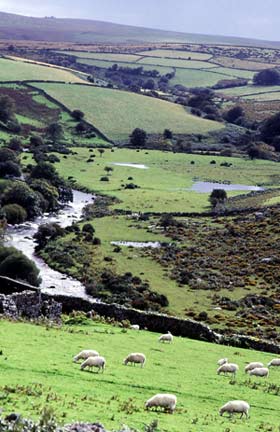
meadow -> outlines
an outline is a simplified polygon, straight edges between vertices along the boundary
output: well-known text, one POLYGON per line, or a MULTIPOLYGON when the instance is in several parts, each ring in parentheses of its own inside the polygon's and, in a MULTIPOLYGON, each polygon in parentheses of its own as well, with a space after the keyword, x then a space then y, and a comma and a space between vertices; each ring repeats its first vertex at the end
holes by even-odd
POLYGON ((209 69, 214 68, 217 66, 216 65, 206 61, 184 60, 174 58, 174 59, 165 58, 153 57, 144 57, 137 62, 140 64, 149 64, 162 66, 166 66, 178 68, 201 69, 209 69))
POLYGON ((148 50, 136 53, 140 56, 148 57, 146 56, 156 57, 177 58, 183 59, 200 60, 208 60, 213 56, 210 54, 192 51, 179 50, 165 49, 157 49, 153 50, 148 50))
MULTIPOLYGON (((274 357, 270 354, 205 343, 184 338, 175 338, 173 345, 161 345, 157 342, 158 334, 145 331, 134 332, 94 321, 83 320, 82 324, 65 324, 60 328, 51 328, 47 326, 38 326, 27 323, 15 323, 1 320, 0 324, 1 346, 4 354, 0 357, 1 373, 1 404, 5 413, 20 412, 25 416, 38 417, 43 407, 47 406, 52 408, 61 424, 75 420, 100 421, 110 430, 116 429, 125 424, 142 431, 146 425, 156 420, 158 426, 156 430, 172 432, 219 432, 230 431, 234 432, 267 431, 275 432, 279 430, 279 398, 280 370, 272 370, 268 380, 250 379, 243 372, 247 361, 259 361, 268 362, 274 357), (71 362, 73 358, 81 349, 97 349, 107 359, 107 367, 102 375, 95 372, 81 372, 78 364, 71 362), (144 408, 145 401, 154 394, 163 392, 176 393, 178 400, 177 409, 173 415, 157 412, 147 412, 144 408), (233 399, 245 399, 251 404, 251 416, 249 420, 235 418, 219 417, 218 410, 226 402, 233 399), (235 381, 231 381, 229 377, 217 376, 216 372, 218 359, 225 356, 240 365, 240 370, 235 381), (131 352, 144 352, 147 358, 147 362, 144 368, 123 365, 122 361, 131 352)), ((67 321, 75 322, 74 318, 67 321)))
POLYGON ((142 128, 149 133, 162 133, 166 126, 174 132, 178 134, 195 133, 206 133, 212 130, 217 130, 223 128, 223 124, 199 118, 187 113, 183 106, 150 97, 124 91, 87 86, 63 85, 52 83, 39 83, 35 85, 45 91, 51 96, 72 110, 79 108, 85 113, 86 119, 111 139, 116 140, 127 139, 133 130, 138 127, 142 128))
POLYGON ((77 83, 81 83, 86 82, 71 72, 53 67, 48 67, 31 63, 26 63, 22 61, 11 60, 0 58, 0 81, 18 81, 47 80, 56 81, 77 83))
MULTIPOLYGON (((114 151, 106 150, 102 158, 96 150, 95 162, 86 162, 93 153, 89 149, 73 148, 76 154, 66 158, 62 158, 56 166, 60 174, 66 178, 70 176, 74 177, 78 185, 86 187, 90 190, 114 196, 122 200, 113 207, 135 211, 150 211, 159 212, 182 211, 188 212, 195 211, 204 211, 209 209, 208 194, 189 191, 194 181, 207 181, 230 182, 236 184, 278 186, 277 180, 274 176, 279 174, 278 163, 261 160, 251 161, 245 159, 194 155, 190 154, 174 154, 170 152, 122 149, 114 148, 114 151), (113 165, 116 163, 126 163, 143 164, 149 169, 140 169, 132 167, 113 165), (109 177, 109 182, 99 180, 105 174, 104 167, 112 167, 113 171, 109 177), (132 182, 140 187, 136 189, 125 189, 121 186, 132 182), (232 166, 228 168, 220 165, 224 162, 231 162, 232 166), (217 164, 210 164, 214 159, 217 164)), ((229 196, 235 195, 241 192, 229 192, 229 196)))
MULTIPOLYGON (((135 62, 123 62, 123 61, 117 63, 120 67, 124 67, 135 68, 143 67, 143 70, 146 71, 155 70, 155 69, 159 71, 161 75, 164 75, 168 73, 172 73, 173 69, 169 67, 162 66, 158 66, 156 67, 153 65, 140 64, 135 62)), ((85 64, 91 66, 102 68, 106 69, 111 67, 116 64, 116 61, 101 60, 82 58, 78 58, 76 63, 85 64)))

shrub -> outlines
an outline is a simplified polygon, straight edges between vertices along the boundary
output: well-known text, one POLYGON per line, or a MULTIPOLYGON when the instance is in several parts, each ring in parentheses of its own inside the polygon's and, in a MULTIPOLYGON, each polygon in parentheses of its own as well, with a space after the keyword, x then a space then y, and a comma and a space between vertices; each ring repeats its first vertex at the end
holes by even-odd
POLYGON ((77 110, 73 110, 71 114, 72 118, 78 121, 80 121, 84 118, 84 114, 81 110, 75 109, 77 110))
POLYGON ((17 163, 17 156, 15 152, 9 148, 5 147, 0 149, 0 162, 5 163, 3 162, 11 161, 15 163, 17 163))
POLYGON ((8 162, 0 162, 0 177, 4 177, 8 176, 13 177, 20 177, 21 175, 21 171, 20 167, 17 163, 13 162, 10 160, 6 161, 8 162))
POLYGON ((90 223, 87 223, 83 225, 82 231, 83 233, 87 233, 94 234, 95 233, 95 229, 94 228, 90 223))
POLYGON ((147 134, 143 129, 137 128, 136 129, 135 128, 130 136, 130 143, 133 147, 137 147, 142 148, 140 147, 145 147, 147 138, 147 134))
POLYGON ((276 85, 280 84, 280 73, 278 69, 274 68, 270 68, 261 71, 255 74, 253 79, 253 83, 256 85, 276 85))
POLYGON ((27 218, 27 213, 25 209, 21 206, 17 204, 10 204, 3 206, 1 210, 1 214, 5 216, 6 219, 9 224, 19 224, 24 222, 27 218))
POLYGON ((107 182, 109 181, 109 178, 106 176, 102 176, 100 179, 100 181, 107 182))
POLYGON ((16 182, 5 190, 2 199, 2 204, 17 204, 24 208, 27 211, 28 217, 33 217, 39 215, 41 212, 41 201, 39 195, 34 191, 26 184, 22 182, 16 182))
MULTIPOLYGON (((30 260, 23 254, 15 249, 0 263, 0 274, 6 276, 23 281, 35 286, 39 286, 41 281, 39 277, 39 271, 34 263, 30 260)), ((8 248, 11 250, 12 248, 8 248)))
POLYGON ((223 204, 226 201, 227 197, 226 191, 223 189, 214 189, 210 195, 209 200, 213 209, 214 208, 219 204, 223 204))

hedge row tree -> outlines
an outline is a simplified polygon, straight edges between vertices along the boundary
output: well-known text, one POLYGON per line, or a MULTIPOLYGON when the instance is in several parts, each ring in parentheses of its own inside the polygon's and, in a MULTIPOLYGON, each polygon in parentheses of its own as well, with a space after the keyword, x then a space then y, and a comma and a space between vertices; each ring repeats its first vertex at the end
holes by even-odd
POLYGON ((226 202, 227 198, 227 194, 225 190, 223 189, 213 189, 213 190, 210 195, 209 200, 212 208, 215 209, 218 205, 223 204, 226 202))
POLYGON ((266 69, 259 72, 254 75, 253 80, 254 85, 259 85, 268 86, 279 85, 280 83, 280 73, 279 69, 275 68, 268 68, 270 69, 266 69))
POLYGON ((134 147, 138 148, 142 148, 145 147, 147 138, 147 133, 143 129, 137 128, 136 129, 135 128, 130 136, 130 144, 134 147))
POLYGON ((13 100, 13 99, 6 95, 2 95, 4 96, 0 96, 0 121, 6 123, 10 120, 12 120, 14 119, 15 111, 15 104, 13 100))

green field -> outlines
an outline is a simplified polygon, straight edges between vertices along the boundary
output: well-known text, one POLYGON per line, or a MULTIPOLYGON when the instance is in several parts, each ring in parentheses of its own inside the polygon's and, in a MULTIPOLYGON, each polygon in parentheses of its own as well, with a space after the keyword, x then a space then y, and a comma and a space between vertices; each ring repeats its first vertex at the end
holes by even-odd
POLYGON ((167 58, 151 57, 144 57, 137 62, 140 64, 148 64, 157 66, 166 66, 179 68, 192 69, 201 69, 214 68, 217 66, 216 65, 206 61, 195 61, 189 60, 171 59, 167 58))
POLYGON ((206 133, 210 131, 223 128, 223 124, 212 121, 205 120, 188 114, 182 106, 161 100, 123 91, 93 87, 85 86, 65 85, 44 83, 35 85, 39 88, 44 90, 51 96, 72 110, 78 108, 82 110, 86 115, 86 119, 111 139, 116 140, 127 139, 134 128, 139 127, 144 129, 149 133, 162 133, 166 127, 170 128, 175 133, 181 134, 194 133, 206 133))
POLYGON ((48 67, 40 65, 36 65, 31 63, 26 63, 22 61, 9 60, 0 58, 0 81, 22 81, 26 80, 30 81, 35 80, 46 80, 68 82, 86 82, 68 71, 60 69, 53 67, 48 67))
POLYGON ((249 100, 264 101, 279 101, 280 99, 280 91, 271 91, 273 92, 261 93, 260 93, 256 95, 251 95, 243 96, 242 98, 246 100, 251 99, 249 100))
MULTIPOLYGON (((137 68, 142 67, 143 67, 143 70, 148 71, 157 69, 160 73, 162 75, 173 72, 173 68, 171 68, 163 66, 157 66, 141 64, 133 62, 120 62, 117 64, 121 67, 137 68)), ((79 59, 78 58, 77 63, 103 68, 108 68, 113 66, 117 62, 101 60, 87 59, 79 59)))
POLYGON ((148 57, 147 56, 155 57, 159 57, 187 59, 191 58, 191 60, 209 60, 212 56, 212 55, 205 53, 196 52, 190 51, 175 50, 167 49, 157 49, 153 50, 148 50, 136 53, 140 56, 148 57))
POLYGON ((280 86, 259 86, 247 85, 249 86, 245 86, 227 89, 221 90, 217 90, 216 93, 221 94, 232 97, 240 97, 252 95, 252 98, 257 98, 260 96, 259 95, 273 92, 277 92, 280 91, 280 86))
POLYGON ((74 56, 78 58, 92 59, 101 60, 106 60, 114 62, 114 63, 119 62, 134 62, 138 60, 141 56, 139 55, 130 54, 108 53, 91 52, 79 51, 55 51, 59 54, 62 54, 74 56))
POLYGON ((269 362, 273 356, 269 354, 216 345, 177 337, 172 345, 161 345, 157 342, 158 334, 144 331, 135 332, 92 321, 85 321, 83 325, 65 325, 60 329, 21 323, 1 321, 0 326, 2 356, 0 357, 1 371, 1 406, 6 414, 12 412, 19 412, 25 416, 37 417, 44 406, 52 407, 59 421, 63 423, 78 420, 93 422, 98 420, 111 430, 119 428, 123 423, 144 432, 144 426, 156 419, 158 423, 158 430, 172 432, 222 432, 226 431, 237 432, 266 431, 277 432, 279 425, 279 396, 276 391, 280 384, 280 371, 272 370, 268 380, 253 379, 249 380, 243 371, 247 361, 258 361, 269 362), (103 375, 93 372, 81 372, 78 364, 72 362, 73 356, 83 349, 96 349, 107 359, 107 366, 103 375), (177 409, 173 415, 157 412, 147 412, 144 408, 145 401, 155 393, 175 393, 178 400, 177 409), (249 420, 230 419, 219 416, 218 410, 226 402, 233 399, 243 399, 251 404, 251 416, 249 420), (226 377, 216 375, 218 359, 226 356, 241 367, 235 382, 226 377), (147 362, 144 368, 123 365, 122 361, 131 352, 142 352, 147 356, 147 362), (265 391, 270 384, 271 390, 265 391))
MULTIPOLYGON (((254 75, 254 72, 245 70, 229 68, 222 67, 219 67, 211 69, 211 72, 217 72, 225 75, 229 75, 231 78, 234 77, 242 78, 247 79, 252 79, 254 75)), ((223 79, 227 79, 226 77, 223 79)))
POLYGON ((209 87, 215 85, 218 81, 231 78, 218 72, 218 69, 213 69, 217 72, 212 72, 209 70, 182 69, 176 69, 176 74, 174 78, 170 82, 174 85, 179 84, 190 88, 197 87, 209 87))
MULTIPOLYGON (((95 163, 86 161, 91 154, 88 149, 82 149, 76 148, 78 154, 61 160, 56 166, 60 174, 66 178, 71 175, 77 180, 77 184, 84 186, 91 190, 118 197, 122 202, 115 205, 116 208, 129 209, 133 211, 152 211, 159 212, 182 211, 203 211, 208 209, 208 194, 189 191, 194 181, 204 180, 215 181, 228 181, 235 184, 256 185, 270 185, 279 173, 279 167, 277 163, 262 160, 250 161, 245 159, 181 154, 174 154, 170 152, 150 151, 137 151, 125 149, 106 150, 102 158, 96 150, 95 163), (112 165, 116 163, 131 163, 147 165, 148 169, 140 169, 131 167, 112 165), (104 170, 106 166, 113 167, 114 171, 109 177, 109 182, 103 182, 99 179, 106 174, 104 170), (120 187, 131 182, 128 177, 133 177, 132 182, 141 188, 131 190, 120 187), (219 166, 224 161, 230 162, 234 165, 229 168, 219 166), (214 159, 216 160, 216 165, 209 163, 214 159), (192 160, 196 164, 191 164, 192 160)), ((239 192, 230 192, 229 195, 235 195, 239 192)))

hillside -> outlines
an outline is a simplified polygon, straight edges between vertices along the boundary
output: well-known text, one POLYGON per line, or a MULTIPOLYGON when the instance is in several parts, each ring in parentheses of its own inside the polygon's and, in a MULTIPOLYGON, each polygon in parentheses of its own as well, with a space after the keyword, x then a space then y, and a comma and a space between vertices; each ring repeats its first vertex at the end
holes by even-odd
POLYGON ((183 33, 131 26, 93 20, 71 19, 64 18, 60 19, 51 17, 41 18, 30 17, 2 12, 0 12, 0 39, 23 40, 88 43, 111 42, 109 43, 132 42, 178 42, 201 43, 226 44, 271 47, 280 47, 280 42, 263 41, 252 39, 233 37, 203 35, 199 34, 183 33))
POLYGON ((0 321, 1 348, 4 355, 0 356, 1 374, 1 406, 6 414, 12 411, 22 413, 23 416, 38 417, 43 407, 51 407, 62 425, 72 420, 99 421, 109 430, 117 430, 123 423, 142 432, 145 426, 156 420, 158 427, 150 430, 177 432, 215 432, 230 431, 235 432, 266 431, 276 432, 278 422, 280 371, 272 367, 268 379, 249 378, 243 371, 247 361, 261 361, 266 364, 274 357, 270 354, 205 343, 184 338, 175 338, 173 345, 160 345, 157 340, 159 334, 142 331, 138 332, 85 319, 81 316, 68 319, 68 324, 59 328, 4 321, 0 321), (88 372, 81 372, 79 365, 72 362, 72 357, 83 349, 96 349, 107 359, 107 365, 104 373, 88 372), (178 400, 177 408, 174 415, 144 410, 144 403, 150 396, 163 392, 176 393, 178 400), (235 418, 234 420, 219 416, 218 411, 221 406, 230 399, 245 399, 251 404, 251 416, 249 420, 235 418), (216 375, 217 359, 226 356, 240 367, 236 380, 216 375), (144 368, 123 365, 122 361, 129 353, 136 351, 144 352, 148 360, 144 368))

